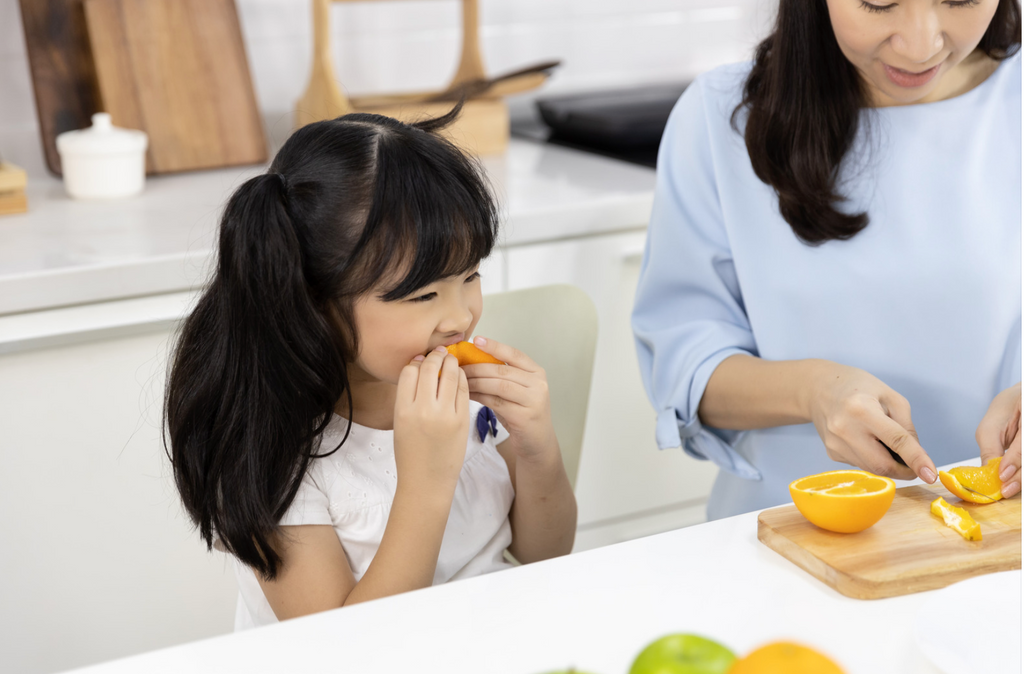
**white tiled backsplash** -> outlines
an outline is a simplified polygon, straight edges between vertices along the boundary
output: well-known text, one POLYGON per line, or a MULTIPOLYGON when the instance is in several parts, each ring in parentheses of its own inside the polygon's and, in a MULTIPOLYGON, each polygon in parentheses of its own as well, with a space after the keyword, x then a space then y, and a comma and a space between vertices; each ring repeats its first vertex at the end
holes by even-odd
MULTIPOLYGON (((485 68, 493 75, 547 59, 558 58, 564 63, 540 92, 551 93, 685 79, 722 63, 747 59, 770 21, 776 0, 480 0, 481 42, 485 68)), ((338 77, 350 94, 442 89, 454 72, 459 53, 461 26, 459 0, 393 0, 384 2, 338 3, 331 8, 333 50, 338 77)), ((304 90, 311 63, 311 3, 307 0, 236 0, 259 104, 272 127, 289 126, 285 119, 304 90)), ((0 0, 0 154, 33 170, 42 165, 40 143, 24 142, 38 132, 18 0, 0 0)))

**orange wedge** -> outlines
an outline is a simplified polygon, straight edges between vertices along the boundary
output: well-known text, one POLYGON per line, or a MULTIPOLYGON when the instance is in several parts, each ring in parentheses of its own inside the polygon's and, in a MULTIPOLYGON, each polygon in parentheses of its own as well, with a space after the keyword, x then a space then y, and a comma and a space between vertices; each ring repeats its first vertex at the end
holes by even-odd
POLYGON ((989 460, 984 467, 963 466, 954 468, 949 471, 940 471, 939 478, 943 485, 953 494, 966 501, 981 504, 988 504, 1002 499, 1001 489, 1002 483, 999 477, 1000 456, 989 460))
POLYGON ((836 470, 805 477, 790 483, 789 490, 793 501, 799 511, 811 522, 821 528, 840 533, 855 533, 868 528, 880 520, 892 504, 895 494, 895 483, 891 479, 860 470, 836 470))
POLYGON ((466 341, 461 341, 446 347, 449 353, 457 358, 460 367, 472 364, 488 363, 503 364, 503 362, 494 358, 477 347, 473 343, 466 341))
POLYGON ((790 642, 774 642, 754 650, 744 657, 735 661, 728 674, 844 674, 843 670, 831 659, 814 649, 790 642))
POLYGON ((944 523, 969 541, 982 541, 982 534, 980 526, 965 509, 951 505, 940 497, 931 502, 931 513, 943 519, 944 523))

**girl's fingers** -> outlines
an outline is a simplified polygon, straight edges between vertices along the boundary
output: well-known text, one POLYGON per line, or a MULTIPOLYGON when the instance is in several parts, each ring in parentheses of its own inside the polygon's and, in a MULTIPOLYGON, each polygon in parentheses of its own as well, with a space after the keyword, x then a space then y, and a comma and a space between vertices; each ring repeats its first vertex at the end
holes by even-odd
POLYGON ((536 379, 536 374, 521 369, 510 364, 479 363, 462 366, 469 380, 481 378, 500 379, 508 380, 527 387, 536 379))
POLYGON ((439 347, 440 351, 436 350, 430 352, 421 363, 417 388, 416 399, 435 400, 438 394, 439 374, 447 352, 443 347, 439 347))
POLYGON ((514 367, 530 372, 537 372, 540 368, 527 356, 518 350, 492 339, 476 336, 473 341, 473 344, 490 355, 514 367))
MULTIPOLYGON (((925 451, 920 445, 914 430, 905 428, 895 420, 880 413, 877 417, 872 418, 868 428, 874 436, 902 458, 908 466, 901 466, 890 457, 886 456, 894 467, 890 471, 890 477, 896 477, 900 479, 911 479, 916 476, 929 484, 934 483, 937 477, 935 466, 925 451)), ((887 454, 882 447, 877 447, 878 451, 887 454)))
POLYGON ((505 401, 523 406, 528 406, 530 399, 528 387, 506 379, 476 377, 468 381, 470 393, 478 393, 501 398, 505 401))
POLYGON ((456 360, 456 370, 458 374, 458 387, 455 402, 456 415, 465 416, 468 412, 468 404, 470 397, 469 387, 466 375, 457 365, 456 360))
POLYGON ((437 399, 444 404, 451 404, 454 406, 456 397, 459 391, 460 381, 466 376, 460 372, 457 359, 453 356, 449 355, 445 355, 442 360, 437 391, 437 399))
MULTIPOLYGON (((417 385, 421 363, 421 360, 414 360, 404 367, 400 373, 399 380, 397 386, 397 400, 403 402, 413 402, 416 397, 417 385)), ((423 359, 420 355, 417 359, 423 359)))
POLYGON ((510 405, 516 405, 498 396, 474 392, 470 392, 470 399, 488 407, 497 415, 500 422, 507 428, 508 424, 505 421, 505 414, 510 409, 510 405))

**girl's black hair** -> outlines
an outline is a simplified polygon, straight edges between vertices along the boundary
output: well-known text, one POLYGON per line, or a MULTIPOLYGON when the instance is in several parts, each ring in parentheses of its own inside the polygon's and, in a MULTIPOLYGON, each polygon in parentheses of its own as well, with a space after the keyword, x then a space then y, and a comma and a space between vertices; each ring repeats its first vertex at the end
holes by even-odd
POLYGON ((335 452, 340 445, 320 454, 320 436, 349 386, 346 368, 358 352, 358 336, 352 313, 353 300, 372 290, 387 301, 397 300, 434 281, 467 272, 489 253, 497 235, 497 209, 477 164, 437 133, 457 117, 461 105, 443 117, 409 125, 373 114, 353 114, 308 125, 295 132, 278 152, 267 173, 248 180, 231 196, 220 223, 218 263, 213 278, 179 332, 165 396, 165 438, 177 488, 186 510, 209 549, 217 537, 232 554, 270 580, 279 573, 281 559, 271 542, 313 458, 335 452))
MULTIPOLYGON (((754 65, 746 81, 741 102, 733 113, 733 126, 741 110, 748 110, 744 140, 756 175, 777 192, 780 213, 800 239, 812 245, 835 239, 848 240, 868 225, 867 213, 844 213, 835 207, 845 200, 837 188, 841 162, 855 140, 861 108, 868 107, 867 94, 856 67, 842 54, 830 21, 826 0, 780 0, 773 32, 756 48, 754 65)), ((1021 14, 1019 0, 1000 0, 992 20, 977 48, 999 61, 1016 53, 1021 44, 1021 14)))

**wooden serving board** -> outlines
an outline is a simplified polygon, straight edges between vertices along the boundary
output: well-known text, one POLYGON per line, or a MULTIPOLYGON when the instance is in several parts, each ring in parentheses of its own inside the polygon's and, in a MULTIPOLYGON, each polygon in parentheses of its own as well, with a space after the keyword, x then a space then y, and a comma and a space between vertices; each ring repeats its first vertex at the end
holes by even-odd
POLYGON ((940 588, 977 575, 1021 568, 1021 495, 984 505, 963 502, 937 483, 929 486, 914 486, 897 489, 891 508, 879 522, 865 531, 853 534, 840 534, 820 529, 805 519, 793 505, 763 511, 758 518, 758 539, 809 573, 846 596, 861 599, 885 598, 940 588), (930 512, 930 503, 939 495, 957 507, 964 507, 981 526, 983 540, 972 542, 964 539, 930 512))
POLYGON ((101 110, 95 69, 90 49, 82 0, 20 0, 20 7, 40 131, 47 168, 56 175, 61 175, 61 164, 55 141, 57 135, 63 132, 88 127, 91 123, 91 115, 101 110))
POLYGON ((166 173, 264 162, 267 158, 267 145, 253 87, 234 0, 85 0, 85 14, 104 110, 111 114, 114 125, 146 131, 150 138, 146 164, 150 173, 166 173))

